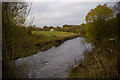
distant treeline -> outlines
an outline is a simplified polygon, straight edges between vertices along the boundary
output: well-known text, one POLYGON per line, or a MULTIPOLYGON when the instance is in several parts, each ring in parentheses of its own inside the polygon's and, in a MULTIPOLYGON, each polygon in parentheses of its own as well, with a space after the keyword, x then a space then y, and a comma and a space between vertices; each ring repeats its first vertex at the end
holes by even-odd
POLYGON ((68 25, 66 24, 62 26, 64 27, 58 27, 60 26, 55 27, 51 26, 43 26, 43 28, 37 27, 35 25, 27 27, 29 30, 36 31, 51 31, 51 29, 55 31, 59 31, 68 32, 79 33, 84 34, 85 32, 85 24, 84 23, 80 25, 68 25))

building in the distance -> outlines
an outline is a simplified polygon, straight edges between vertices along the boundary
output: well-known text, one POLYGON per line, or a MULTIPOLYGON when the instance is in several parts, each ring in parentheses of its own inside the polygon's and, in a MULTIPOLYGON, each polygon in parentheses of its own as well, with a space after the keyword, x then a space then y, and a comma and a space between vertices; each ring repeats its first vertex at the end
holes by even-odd
POLYGON ((54 29, 50 29, 50 31, 54 31, 54 29))

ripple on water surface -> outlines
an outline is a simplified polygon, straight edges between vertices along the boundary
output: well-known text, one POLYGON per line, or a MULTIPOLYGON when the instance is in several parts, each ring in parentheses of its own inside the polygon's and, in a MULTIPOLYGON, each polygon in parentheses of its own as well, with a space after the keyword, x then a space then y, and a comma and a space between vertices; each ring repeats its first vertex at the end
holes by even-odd
POLYGON ((57 47, 51 47, 53 48, 46 50, 48 51, 39 52, 36 54, 28 57, 22 58, 16 60, 16 73, 20 73, 16 75, 20 75, 18 77, 26 77, 24 76, 28 77, 41 78, 64 78, 68 75, 67 74, 66 70, 68 70, 70 65, 74 64, 75 59, 76 60, 78 61, 78 60, 83 58, 83 53, 86 49, 90 50, 92 49, 91 44, 86 43, 84 38, 78 37, 77 38, 70 40, 68 40, 63 43, 57 47), (25 76, 21 75, 20 76, 21 70, 22 68, 20 67, 24 67, 23 68, 22 72, 25 71, 25 76))

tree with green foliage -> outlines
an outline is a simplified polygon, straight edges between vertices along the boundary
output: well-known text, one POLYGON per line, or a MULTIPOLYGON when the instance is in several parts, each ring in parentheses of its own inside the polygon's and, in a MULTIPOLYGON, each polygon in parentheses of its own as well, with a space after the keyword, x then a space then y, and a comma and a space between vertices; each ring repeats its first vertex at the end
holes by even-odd
POLYGON ((50 29, 50 27, 46 26, 44 26, 43 29, 43 31, 49 31, 50 29))
POLYGON ((81 24, 79 27, 80 31, 80 35, 83 35, 84 36, 86 32, 85 29, 85 24, 81 24))
POLYGON ((16 42, 15 44, 16 37, 21 36, 21 34, 23 34, 24 31, 25 33, 25 29, 20 29, 21 27, 25 28, 23 26, 25 22, 30 11, 30 9, 28 9, 28 4, 25 2, 3 2, 2 5, 2 55, 3 59, 2 57, 3 65, 2 64, 3 68, 3 72, 2 76, 3 78, 7 78, 8 76, 8 78, 15 77, 15 66, 14 61, 12 65, 10 62, 10 58, 14 60, 14 57, 16 49, 15 49, 16 47, 15 46, 16 42), (23 32, 21 32, 22 30, 23 32))
POLYGON ((109 8, 105 5, 98 5, 95 9, 91 9, 88 13, 85 19, 86 21, 86 34, 87 40, 91 42, 95 42, 99 43, 107 37, 108 37, 108 35, 109 31, 107 29, 109 28, 107 24, 106 26, 106 21, 107 21, 113 18, 113 10, 109 8))

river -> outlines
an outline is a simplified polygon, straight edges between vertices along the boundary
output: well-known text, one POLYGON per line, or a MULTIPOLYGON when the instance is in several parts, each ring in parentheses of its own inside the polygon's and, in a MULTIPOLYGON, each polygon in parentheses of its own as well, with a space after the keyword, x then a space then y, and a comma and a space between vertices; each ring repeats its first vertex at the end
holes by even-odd
POLYGON ((85 42, 85 39, 81 37, 79 37, 69 40, 66 41, 57 47, 53 47, 45 51, 39 52, 37 54, 29 56, 24 58, 20 58, 15 61, 16 69, 16 76, 20 78, 22 77, 26 78, 24 77, 31 78, 66 78, 68 74, 67 70, 69 70, 69 66, 73 65, 76 59, 76 61, 77 61, 84 58, 83 53, 86 50, 91 50, 91 45, 85 42))

